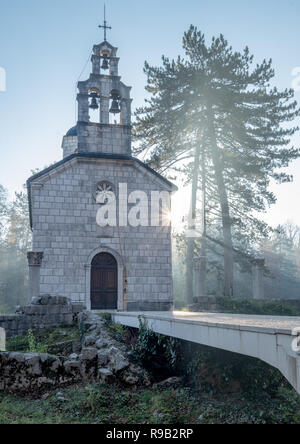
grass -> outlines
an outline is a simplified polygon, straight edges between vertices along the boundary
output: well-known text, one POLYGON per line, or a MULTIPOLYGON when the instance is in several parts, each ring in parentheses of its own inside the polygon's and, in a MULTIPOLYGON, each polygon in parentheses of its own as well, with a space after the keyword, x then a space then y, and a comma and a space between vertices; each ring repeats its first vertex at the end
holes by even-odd
MULTIPOLYGON (((80 340, 80 332, 76 326, 62 326, 55 329, 43 330, 34 334, 35 339, 36 343, 43 347, 50 347, 62 342, 66 342, 70 341, 79 342, 80 340)), ((25 335, 8 339, 6 345, 7 351, 12 352, 29 352, 30 344, 30 339, 29 335, 25 335)))
MULTIPOLYGON (((81 384, 59 390, 63 397, 57 397, 58 390, 32 398, 9 394, 0 393, 0 424, 175 424, 300 424, 300 398, 295 391, 287 386, 279 384, 280 389, 272 394, 264 388, 252 393, 250 389, 247 397, 243 391, 233 394, 226 394, 220 390, 207 390, 189 387, 167 388, 146 388, 137 390, 125 389, 115 385, 108 385, 96 383, 87 385, 81 384)), ((77 328, 68 326, 40 332, 35 334, 35 338, 38 344, 50 346, 60 342, 79 341, 80 334, 77 328)), ((10 351, 28 351, 28 336, 9 339, 7 344, 10 351)), ((114 337, 119 338, 126 336, 124 329, 118 325, 111 322, 111 318, 105 316, 106 327, 114 337)), ((248 366, 246 375, 250 386, 254 386, 256 375, 250 371, 252 366, 248 366)), ((199 365, 187 356, 193 374, 197 373, 199 365)), ((255 370, 261 375, 265 375, 264 371, 259 367, 255 370)), ((216 358, 212 354, 214 367, 218 368, 216 358)), ((205 360, 201 354, 201 362, 205 364, 205 360)), ((196 350, 192 349, 193 355, 196 356, 196 350)))
POLYGON ((212 397, 189 388, 169 389, 146 389, 138 391, 122 390, 115 386, 99 384, 93 384, 88 386, 80 385, 60 391, 66 401, 59 400, 54 392, 46 399, 24 399, 16 396, 0 394, 0 424, 199 424, 300 424, 300 397, 291 390, 283 390, 277 398, 272 400, 267 397, 257 400, 250 401, 236 395, 232 396, 212 397))

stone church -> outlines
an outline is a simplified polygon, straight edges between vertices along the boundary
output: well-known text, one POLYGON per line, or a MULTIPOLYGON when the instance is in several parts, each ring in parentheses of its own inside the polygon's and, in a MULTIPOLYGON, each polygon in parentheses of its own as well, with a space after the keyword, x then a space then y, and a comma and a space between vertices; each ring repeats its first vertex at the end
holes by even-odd
MULTIPOLYGON (((164 192, 170 195, 177 190, 175 186, 139 160, 131 155, 131 89, 122 82, 118 72, 117 48, 108 43, 106 37, 102 44, 93 46, 92 71, 88 80, 78 82, 78 123, 65 134, 62 142, 63 160, 31 177, 27 182, 30 212, 30 219, 33 235, 33 251, 28 253, 30 293, 32 298, 40 295, 65 296, 74 302, 85 303, 88 309, 95 310, 115 309, 129 311, 166 311, 173 308, 172 288, 171 225, 162 223, 162 216, 157 224, 138 223, 131 226, 124 218, 114 226, 97 224, 97 212, 106 199, 98 199, 114 192, 117 201, 121 199, 129 211, 133 204, 124 195, 124 185, 129 195, 139 189, 138 195, 149 197, 149 202, 143 205, 146 212, 150 211, 151 195, 164 192)), ((116 205, 119 214, 122 206, 116 205)))

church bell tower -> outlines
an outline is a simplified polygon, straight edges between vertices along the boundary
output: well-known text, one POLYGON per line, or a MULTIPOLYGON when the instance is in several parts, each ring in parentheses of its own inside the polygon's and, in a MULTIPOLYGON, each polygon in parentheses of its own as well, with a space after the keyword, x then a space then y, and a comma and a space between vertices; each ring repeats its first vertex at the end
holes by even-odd
POLYGON ((173 306, 172 283, 172 241, 170 220, 166 216, 170 211, 170 195, 177 189, 174 185, 140 160, 131 155, 131 108, 130 87, 124 85, 118 73, 117 49, 106 40, 106 32, 110 28, 104 19, 104 41, 93 47, 91 74, 87 80, 78 82, 78 118, 75 126, 69 130, 63 139, 63 159, 31 177, 27 182, 28 189, 30 222, 33 233, 32 251, 29 255, 31 297, 42 295, 63 296, 74 302, 84 304, 88 310, 151 311, 170 311, 173 306), (112 193, 116 198, 106 219, 107 204, 112 193), (32 258, 37 258, 36 263, 32 263, 32 258))
POLYGON ((119 59, 117 56, 117 48, 112 46, 106 39, 106 35, 107 29, 111 29, 107 24, 106 19, 104 19, 104 25, 98 26, 104 29, 104 40, 101 44, 93 46, 93 54, 91 59, 92 65, 92 72, 87 80, 78 82, 78 92, 77 96, 78 108, 78 118, 77 125, 73 128, 64 136, 62 148, 63 148, 64 158, 75 153, 95 153, 131 155, 131 104, 132 100, 130 96, 131 87, 126 86, 122 81, 118 73, 118 67, 119 59))

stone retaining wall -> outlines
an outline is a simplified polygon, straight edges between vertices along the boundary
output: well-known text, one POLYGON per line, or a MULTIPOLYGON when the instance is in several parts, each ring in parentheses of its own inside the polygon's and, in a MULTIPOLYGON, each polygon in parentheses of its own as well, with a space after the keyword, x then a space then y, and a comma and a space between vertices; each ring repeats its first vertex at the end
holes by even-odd
POLYGON ((4 329, 0 327, 0 353, 2 350, 2 352, 6 350, 6 334, 4 329))
POLYGON ((206 297, 201 297, 195 298, 195 303, 189 306, 189 310, 192 312, 217 312, 219 308, 217 301, 215 297, 208 296, 206 297))
POLYGON ((79 314, 77 320, 82 336, 79 354, 73 353, 67 356, 55 356, 51 354, 42 354, 11 352, 0 353, 0 391, 13 393, 37 393, 81 381, 89 382, 100 381, 107 383, 116 382, 128 387, 149 386, 151 382, 149 374, 140 366, 130 363, 128 354, 129 350, 112 337, 106 326, 104 319, 92 313, 84 312, 79 314))
POLYGON ((85 308, 83 304, 79 304, 71 303, 67 298, 61 297, 42 296, 33 300, 30 305, 22 307, 18 307, 15 314, 4 315, 0 315, 0 327, 5 329, 7 338, 25 334, 31 329, 34 331, 55 327, 59 325, 71 325, 77 322, 77 317, 80 312, 84 311, 85 308))
POLYGON ((0 353, 0 391, 23 392, 42 390, 48 389, 78 381, 81 377, 79 369, 79 363, 68 361, 58 357, 47 354, 19 353, 0 353))

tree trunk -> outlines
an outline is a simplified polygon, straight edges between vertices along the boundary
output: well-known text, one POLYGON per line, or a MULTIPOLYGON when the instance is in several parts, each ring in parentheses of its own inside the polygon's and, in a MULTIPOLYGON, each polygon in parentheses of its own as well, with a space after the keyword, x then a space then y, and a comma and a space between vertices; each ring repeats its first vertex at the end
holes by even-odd
POLYGON ((206 296, 206 283, 207 263, 207 259, 206 255, 207 245, 206 233, 207 229, 206 220, 206 175, 205 154, 203 149, 202 160, 202 237, 200 255, 200 262, 199 285, 199 294, 198 296, 202 297, 206 296))
POLYGON ((217 145, 214 123, 213 111, 210 105, 208 107, 208 122, 209 134, 211 142, 211 148, 213 164, 214 164, 215 175, 218 191, 222 216, 222 223, 224 246, 224 296, 230 299, 233 295, 233 247, 231 227, 231 221, 229 207, 228 198, 223 175, 223 170, 220 158, 221 153, 217 145))
POLYGON ((197 194, 199 174, 200 154, 200 147, 198 144, 195 150, 194 163, 192 185, 190 212, 188 220, 187 242, 186 265, 186 300, 188 305, 192 305, 194 301, 193 280, 194 259, 195 241, 195 233, 192 232, 196 229, 196 212, 197 194))

